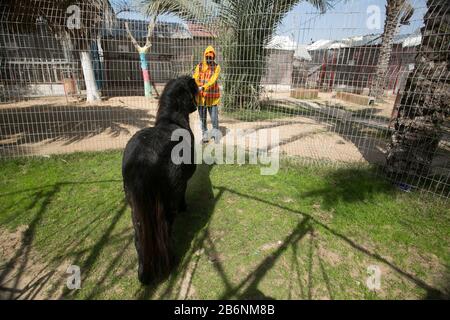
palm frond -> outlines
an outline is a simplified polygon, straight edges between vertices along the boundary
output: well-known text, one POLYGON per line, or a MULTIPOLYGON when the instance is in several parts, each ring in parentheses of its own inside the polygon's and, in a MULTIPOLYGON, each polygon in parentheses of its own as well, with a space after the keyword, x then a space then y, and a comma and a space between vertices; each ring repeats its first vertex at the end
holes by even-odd
POLYGON ((197 0, 141 0, 143 5, 145 6, 146 12, 148 16, 152 16, 156 14, 174 14, 185 20, 192 21, 194 20, 200 22, 208 20, 215 8, 214 7, 216 4, 211 1, 197 0))
POLYGON ((316 8, 322 13, 326 12, 328 10, 333 8, 333 1, 329 0, 307 0, 307 2, 308 2, 316 8))

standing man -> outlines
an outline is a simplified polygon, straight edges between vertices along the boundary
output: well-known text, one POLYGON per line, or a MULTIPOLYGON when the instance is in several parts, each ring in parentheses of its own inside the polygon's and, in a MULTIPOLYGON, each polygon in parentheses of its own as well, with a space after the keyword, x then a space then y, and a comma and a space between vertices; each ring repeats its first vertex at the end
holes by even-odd
POLYGON ((217 81, 221 70, 220 66, 215 62, 216 54, 214 49, 212 46, 208 46, 204 52, 203 61, 197 65, 193 77, 199 87, 199 94, 196 99, 201 123, 202 135, 202 139, 203 143, 207 143, 209 140, 207 126, 207 112, 209 113, 212 123, 213 128, 212 135, 216 143, 220 137, 219 133, 218 112, 218 105, 220 101, 220 89, 217 81))

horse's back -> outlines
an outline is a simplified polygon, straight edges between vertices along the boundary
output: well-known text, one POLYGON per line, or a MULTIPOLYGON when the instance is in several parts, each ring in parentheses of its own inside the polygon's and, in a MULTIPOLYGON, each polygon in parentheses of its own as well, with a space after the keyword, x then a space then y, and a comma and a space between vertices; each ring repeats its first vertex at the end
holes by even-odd
MULTIPOLYGON (((190 164, 175 164, 172 159, 172 153, 173 147, 179 142, 171 140, 173 128, 167 127, 154 127, 143 129, 139 131, 130 139, 125 148, 122 165, 122 172, 124 180, 124 184, 138 184, 143 188, 143 184, 147 185, 152 184, 154 190, 158 184, 161 189, 164 184, 166 187, 171 188, 178 183, 179 179, 185 180, 190 178, 195 170, 195 165, 192 158, 190 164)), ((193 157, 194 148, 192 144, 191 152, 193 157)))

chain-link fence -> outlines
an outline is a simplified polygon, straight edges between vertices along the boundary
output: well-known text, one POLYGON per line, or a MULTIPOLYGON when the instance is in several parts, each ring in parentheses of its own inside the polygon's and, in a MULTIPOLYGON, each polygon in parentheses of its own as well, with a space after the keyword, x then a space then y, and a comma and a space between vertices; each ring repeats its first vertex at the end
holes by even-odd
MULTIPOLYGON (((168 80, 180 75, 191 74, 202 60, 206 46, 214 46, 216 62, 222 68, 218 81, 221 92, 219 126, 225 144, 229 132, 239 128, 255 132, 264 129, 277 129, 280 137, 279 150, 285 155, 307 162, 323 162, 336 165, 358 162, 374 164, 406 190, 417 187, 445 197, 450 196, 450 141, 449 108, 450 12, 447 0, 299 1, 234 0, 210 1, 54 0, 5 0, 0 6, 0 157, 10 157, 123 148, 133 133, 154 123, 159 96, 168 80)), ((202 138, 196 112, 190 118, 197 138, 202 138)))

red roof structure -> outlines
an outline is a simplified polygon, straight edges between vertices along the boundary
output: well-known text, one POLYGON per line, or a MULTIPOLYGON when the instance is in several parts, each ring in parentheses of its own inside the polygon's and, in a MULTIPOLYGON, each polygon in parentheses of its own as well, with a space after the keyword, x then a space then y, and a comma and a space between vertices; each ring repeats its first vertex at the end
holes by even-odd
POLYGON ((196 23, 190 22, 188 22, 187 25, 189 31, 192 35, 193 37, 204 38, 216 38, 217 36, 216 34, 206 28, 204 25, 196 23))

